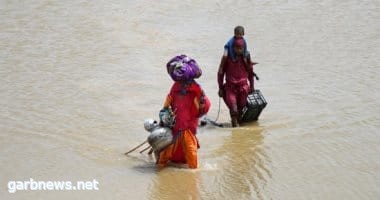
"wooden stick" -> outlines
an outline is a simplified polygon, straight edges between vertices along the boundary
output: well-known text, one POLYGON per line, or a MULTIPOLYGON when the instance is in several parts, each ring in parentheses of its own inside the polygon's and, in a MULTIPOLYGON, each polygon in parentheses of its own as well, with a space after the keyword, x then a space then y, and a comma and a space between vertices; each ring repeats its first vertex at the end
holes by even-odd
POLYGON ((150 146, 149 146, 146 148, 139 152, 142 153, 152 147, 150 146))
POLYGON ((153 153, 153 149, 152 147, 148 153, 149 155, 153 153))
POLYGON ((139 145, 127 152, 124 154, 126 155, 134 151, 138 148, 145 144, 146 142, 147 144, 147 140, 145 141, 139 145))

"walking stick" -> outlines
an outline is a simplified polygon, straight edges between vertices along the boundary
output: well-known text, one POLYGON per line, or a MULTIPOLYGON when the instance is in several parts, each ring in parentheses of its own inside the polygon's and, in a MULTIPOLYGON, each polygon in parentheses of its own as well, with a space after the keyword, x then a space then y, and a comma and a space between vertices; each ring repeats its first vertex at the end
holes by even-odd
POLYGON ((147 140, 145 141, 139 145, 129 151, 124 154, 125 155, 126 155, 134 151, 138 148, 145 144, 146 142, 147 144, 147 140))

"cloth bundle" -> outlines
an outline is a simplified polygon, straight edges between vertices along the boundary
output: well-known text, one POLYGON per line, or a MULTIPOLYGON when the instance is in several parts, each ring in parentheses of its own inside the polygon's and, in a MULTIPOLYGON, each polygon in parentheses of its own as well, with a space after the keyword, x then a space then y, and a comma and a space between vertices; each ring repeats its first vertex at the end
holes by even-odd
POLYGON ((172 58, 167 64, 167 69, 168 73, 174 81, 189 81, 200 77, 202 73, 202 72, 195 60, 185 55, 180 55, 172 58))

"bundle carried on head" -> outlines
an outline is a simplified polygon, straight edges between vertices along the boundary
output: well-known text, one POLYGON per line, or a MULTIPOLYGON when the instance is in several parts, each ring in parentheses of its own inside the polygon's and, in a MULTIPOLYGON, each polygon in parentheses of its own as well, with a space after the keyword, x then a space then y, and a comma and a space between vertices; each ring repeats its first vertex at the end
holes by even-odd
POLYGON ((202 73, 202 72, 195 60, 185 55, 180 55, 172 58, 167 64, 167 69, 168 73, 174 81, 187 81, 195 79, 200 77, 202 73))

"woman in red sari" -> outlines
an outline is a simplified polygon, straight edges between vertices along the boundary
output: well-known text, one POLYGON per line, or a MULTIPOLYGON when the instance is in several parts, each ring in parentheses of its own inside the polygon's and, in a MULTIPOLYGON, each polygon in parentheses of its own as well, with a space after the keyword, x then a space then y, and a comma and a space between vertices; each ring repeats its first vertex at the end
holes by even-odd
POLYGON ((157 163, 158 167, 163 167, 167 165, 169 161, 177 163, 187 164, 189 168, 193 169, 198 167, 197 150, 199 146, 198 140, 196 136, 198 121, 201 116, 207 113, 210 107, 210 102, 197 82, 193 80, 188 80, 186 81, 176 81, 173 85, 169 93, 166 98, 164 105, 164 109, 168 109, 170 107, 175 113, 175 123, 172 129, 173 137, 173 143, 165 149, 161 151, 157 163))
POLYGON ((253 65, 257 63, 252 62, 249 54, 246 50, 246 43, 244 39, 240 37, 241 38, 235 38, 233 42, 233 49, 235 57, 234 59, 231 55, 225 55, 223 56, 219 67, 218 74, 219 96, 223 98, 230 111, 231 121, 233 127, 239 126, 239 122, 241 114, 241 111, 247 102, 247 98, 248 94, 254 91, 254 83, 253 76, 254 78, 253 65), (223 82, 225 77, 225 83, 223 82))

